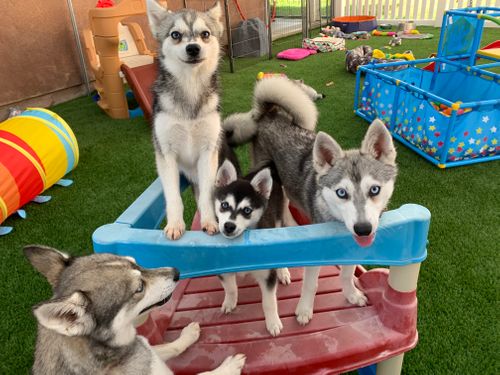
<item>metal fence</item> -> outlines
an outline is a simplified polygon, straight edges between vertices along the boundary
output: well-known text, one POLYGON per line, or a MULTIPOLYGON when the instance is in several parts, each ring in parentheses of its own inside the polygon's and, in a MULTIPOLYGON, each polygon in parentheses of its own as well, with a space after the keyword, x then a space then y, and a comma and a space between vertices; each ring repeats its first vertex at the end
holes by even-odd
POLYGON ((231 71, 234 71, 235 62, 239 57, 270 58, 276 53, 288 48, 301 47, 302 39, 316 33, 320 27, 325 25, 333 18, 334 0, 264 0, 265 10, 260 12, 256 9, 251 13, 241 7, 238 1, 230 0, 225 0, 226 14, 226 26, 228 30, 228 40, 231 71), (234 19, 229 18, 235 14, 241 21, 235 25, 234 19))

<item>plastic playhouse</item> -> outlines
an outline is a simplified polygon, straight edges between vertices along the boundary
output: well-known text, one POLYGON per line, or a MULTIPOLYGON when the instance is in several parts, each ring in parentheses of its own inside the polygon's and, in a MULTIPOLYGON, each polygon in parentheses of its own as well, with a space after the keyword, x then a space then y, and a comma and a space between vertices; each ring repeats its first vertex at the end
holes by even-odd
POLYGON ((127 17, 138 15, 146 15, 146 9, 144 0, 122 0, 114 6, 105 8, 94 8, 89 11, 90 23, 90 29, 84 30, 83 34, 86 53, 91 68, 96 78, 95 86, 99 96, 98 104, 111 118, 129 118, 129 111, 122 77, 120 73, 120 68, 123 63, 131 68, 152 65, 155 54, 147 48, 143 32, 139 24, 132 22, 124 22, 127 17))
MULTIPOLYGON (((35 199, 41 193, 60 181, 62 177, 74 169, 78 165, 79 153, 78 144, 74 134, 68 124, 59 116, 53 112, 42 108, 31 108, 24 111, 19 115, 9 118, 0 124, 0 224, 9 216, 17 211, 27 203, 35 199)), ((0 227, 0 235, 9 233, 13 228, 10 227, 0 227)), ((35 200, 40 203, 51 198, 46 197, 35 200)), ((69 185, 71 181, 63 181, 62 185, 69 185)))
POLYGON ((354 107, 355 113, 369 122, 377 117, 384 121, 394 138, 440 168, 458 166, 500 159, 499 137, 497 132, 500 127, 500 75, 489 70, 500 65, 500 50, 497 43, 480 48, 482 33, 485 20, 500 24, 500 8, 490 7, 477 7, 447 11, 444 16, 436 58, 377 64, 370 64, 360 67, 357 73, 354 107), (410 67, 397 71, 389 71, 383 68, 392 68, 399 65, 406 65, 410 67), (418 69, 416 65, 434 63, 430 69, 418 69))
MULTIPOLYGON (((176 374, 195 374, 220 363, 228 354, 245 353, 247 360, 243 374, 315 374, 338 373, 356 369, 364 374, 392 374, 400 372, 404 353, 413 348, 418 341, 416 288, 420 264, 425 258, 430 215, 426 208, 416 205, 405 205, 398 209, 384 213, 373 245, 367 249, 360 249, 342 223, 328 223, 276 229, 249 230, 238 239, 229 240, 220 235, 210 237, 200 231, 199 219, 196 215, 192 228, 178 241, 168 241, 159 227, 164 218, 165 208, 161 182, 157 179, 115 222, 98 228, 93 235, 94 251, 133 256, 144 267, 174 266, 181 270, 181 280, 168 304, 154 311, 137 330, 153 344, 159 344, 177 337, 183 327, 191 321, 199 321, 202 329, 199 341, 183 354, 167 363, 176 374), (272 338, 265 328, 259 288, 252 279, 239 280, 239 304, 232 314, 223 314, 220 309, 224 296, 222 285, 215 274, 281 267, 297 267, 323 264, 315 303, 313 320, 304 328, 296 322, 294 313, 301 291, 301 271, 291 268, 292 284, 278 287, 279 311, 284 327, 280 336, 272 338), (361 307, 349 305, 342 295, 339 268, 333 264, 364 264, 389 265, 390 269, 375 269, 367 271, 358 265, 356 275, 357 283, 369 297, 369 306, 361 307)), ((183 180, 181 190, 188 186, 183 180)))

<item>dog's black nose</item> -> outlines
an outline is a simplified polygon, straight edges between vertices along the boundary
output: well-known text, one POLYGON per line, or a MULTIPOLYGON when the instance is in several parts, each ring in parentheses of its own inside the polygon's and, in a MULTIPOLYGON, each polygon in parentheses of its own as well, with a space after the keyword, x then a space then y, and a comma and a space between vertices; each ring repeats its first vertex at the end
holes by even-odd
POLYGON ((191 57, 196 57, 199 55, 201 48, 199 44, 190 44, 186 46, 186 53, 191 57))
POLYGON ((178 281, 180 277, 180 273, 178 269, 174 268, 173 269, 173 279, 176 283, 178 281))
POLYGON ((226 222, 224 225, 224 232, 225 230, 226 234, 230 234, 234 232, 236 228, 236 225, 234 223, 230 222, 226 222))
POLYGON ((372 229, 372 225, 368 222, 363 222, 359 223, 356 223, 354 226, 354 232, 359 236, 367 236, 371 234, 372 229))

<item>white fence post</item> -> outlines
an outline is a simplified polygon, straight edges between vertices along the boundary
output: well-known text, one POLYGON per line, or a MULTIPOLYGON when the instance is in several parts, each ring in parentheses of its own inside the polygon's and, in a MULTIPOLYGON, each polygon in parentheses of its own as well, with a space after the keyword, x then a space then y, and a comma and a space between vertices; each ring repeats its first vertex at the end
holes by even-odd
POLYGON ((440 27, 442 23, 442 19, 447 7, 448 0, 444 1, 443 0, 441 1, 437 1, 437 9, 434 24, 435 27, 440 27))
MULTIPOLYGON (((377 17, 378 21, 386 22, 394 24, 401 20, 414 20, 419 25, 440 27, 442 22, 443 16, 447 9, 462 8, 468 6, 470 1, 466 0, 332 0, 334 3, 334 8, 335 16, 366 15, 372 15, 377 17)), ((473 1, 473 6, 500 6, 500 0, 477 0, 473 1)), ((485 27, 500 27, 491 22, 486 22, 485 27)))
MULTIPOLYGON (((334 1, 334 17, 344 16, 343 15, 343 4, 344 0, 331 0, 334 1)), ((348 1, 350 0, 346 0, 348 1)))

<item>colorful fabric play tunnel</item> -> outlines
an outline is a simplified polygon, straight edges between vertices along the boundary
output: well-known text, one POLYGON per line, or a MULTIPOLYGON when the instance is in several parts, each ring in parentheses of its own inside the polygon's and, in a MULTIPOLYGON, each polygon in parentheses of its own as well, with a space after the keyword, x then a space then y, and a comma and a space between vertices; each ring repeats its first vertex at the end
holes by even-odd
POLYGON ((58 115, 48 110, 40 108, 29 108, 20 115, 10 118, 0 124, 0 224, 4 221, 8 216, 51 186, 76 167, 79 157, 79 153, 77 141, 69 125, 58 115))

